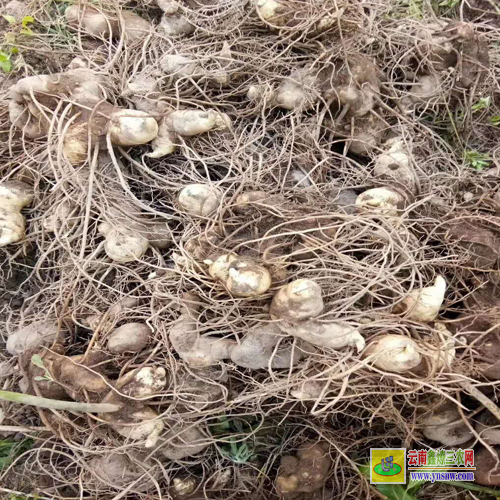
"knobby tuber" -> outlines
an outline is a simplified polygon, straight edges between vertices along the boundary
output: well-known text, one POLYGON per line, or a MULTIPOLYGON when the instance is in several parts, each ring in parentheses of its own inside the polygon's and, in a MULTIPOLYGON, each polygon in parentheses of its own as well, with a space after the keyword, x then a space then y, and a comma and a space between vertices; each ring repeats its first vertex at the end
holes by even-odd
POLYGON ((195 31, 195 27, 188 19, 185 15, 179 12, 179 6, 174 0, 156 0, 156 2, 164 14, 160 23, 159 28, 167 36, 171 37, 191 34, 195 31))
POLYGON ((263 266, 249 259, 237 256, 233 254, 219 256, 215 261, 206 260, 205 263, 210 264, 209 273, 213 278, 224 282, 225 286, 232 295, 239 297, 256 297, 265 293, 271 287, 271 276, 268 270, 263 266))
POLYGON ((199 332, 198 321, 201 305, 197 296, 191 293, 185 293, 182 307, 183 310, 178 320, 171 328, 169 334, 169 339, 172 346, 181 358, 189 365, 195 367, 203 367, 212 365, 223 359, 229 359, 231 351, 237 343, 234 340, 203 336, 199 332))
POLYGON ((315 318, 324 310, 324 305, 321 290, 318 284, 311 280, 305 279, 298 279, 281 288, 274 296, 271 304, 270 313, 272 319, 277 320, 277 325, 284 333, 300 338, 313 345, 323 347, 329 347, 334 349, 354 345, 358 351, 364 349, 365 342, 358 330, 345 322, 339 321, 322 322, 315 318))
POLYGON ((107 340, 107 347, 110 352, 117 354, 122 354, 126 352, 139 352, 145 348, 149 343, 151 335, 151 329, 146 324, 140 323, 127 323, 115 329, 109 336, 107 340))
POLYGON ((32 203, 34 196, 33 188, 27 184, 19 181, 5 181, 0 184, 0 248, 20 241, 25 238, 25 219, 21 211, 25 207, 32 203))
POLYGON ((423 425, 422 431, 425 437, 434 441, 437 441, 447 446, 456 446, 461 445, 469 441, 473 436, 472 432, 463 420, 457 408, 456 404, 450 401, 446 400, 438 404, 435 398, 431 398, 430 403, 427 407, 429 411, 423 415, 420 421, 423 425))
POLYGON ((207 184, 191 184, 183 188, 178 197, 178 203, 182 209, 191 215, 206 217, 216 210, 221 203, 222 195, 221 191, 217 188, 207 184))
POLYGON ((324 442, 309 442, 300 446, 296 456, 287 455, 282 457, 280 471, 276 481, 276 489, 280 497, 287 499, 292 499, 300 497, 305 493, 311 493, 323 488, 328 477, 329 470, 332 464, 332 460, 329 451, 329 445, 324 442))
POLYGON ((43 218, 42 222, 43 228, 47 231, 54 233, 58 233, 65 229, 69 230, 77 225, 79 219, 76 215, 77 212, 76 207, 71 201, 63 200, 47 215, 43 218))
POLYGON ((387 182, 396 183, 396 186, 402 186, 412 193, 414 193, 416 189, 417 175, 411 165, 411 156, 409 146, 405 143, 401 137, 396 137, 387 141, 383 146, 389 148, 376 158, 373 171, 374 176, 387 182))
POLYGON ((133 370, 120 377, 116 383, 115 388, 125 395, 136 398, 151 396, 162 392, 165 388, 167 380, 166 371, 163 367, 144 367, 142 368, 133 370))

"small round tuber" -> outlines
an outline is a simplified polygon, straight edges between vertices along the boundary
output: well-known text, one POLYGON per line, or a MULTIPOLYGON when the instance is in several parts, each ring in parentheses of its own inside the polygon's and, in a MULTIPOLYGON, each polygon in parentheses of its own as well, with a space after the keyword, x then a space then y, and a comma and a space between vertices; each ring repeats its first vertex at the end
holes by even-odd
POLYGON ((388 216, 396 216, 403 206, 405 201, 404 197, 396 191, 387 187, 380 187, 367 190, 359 195, 356 200, 356 205, 360 210, 376 214, 388 216))
POLYGON ((228 290, 232 295, 239 297, 255 297, 263 294, 271 287, 271 276, 268 270, 264 267, 249 260, 242 258, 238 258, 229 264, 228 272, 229 276, 225 283, 228 290))
POLYGON ((101 223, 98 228, 99 232, 105 236, 105 241, 104 248, 107 255, 116 262, 126 263, 141 259, 144 255, 149 247, 149 241, 143 235, 132 229, 129 229, 122 226, 114 227, 107 223, 101 223))
POLYGON ((222 195, 221 191, 217 188, 207 184, 190 184, 181 191, 178 197, 178 202, 182 209, 191 215, 206 217, 216 210, 219 206, 221 201, 222 195))
POLYGON ((370 361, 373 365, 382 370, 399 373, 407 372, 418 366, 422 359, 421 355, 418 351, 418 344, 410 338, 402 335, 397 335, 387 334, 376 338, 373 342, 368 345, 364 352, 364 356, 373 356, 373 360, 370 361))

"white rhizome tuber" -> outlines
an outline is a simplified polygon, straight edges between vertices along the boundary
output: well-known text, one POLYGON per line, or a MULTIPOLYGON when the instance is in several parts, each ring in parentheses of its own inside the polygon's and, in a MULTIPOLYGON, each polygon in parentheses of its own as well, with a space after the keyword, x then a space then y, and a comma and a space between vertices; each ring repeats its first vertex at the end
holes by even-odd
POLYGON ((382 370, 391 372, 402 373, 410 371, 421 363, 422 357, 419 351, 417 343, 411 338, 401 335, 386 334, 379 337, 369 344, 364 351, 364 355, 370 357, 370 362, 376 367, 382 370))
POLYGON ((153 151, 146 156, 153 158, 160 158, 174 152, 179 143, 179 138, 186 137, 190 137, 212 131, 219 131, 228 129, 231 125, 231 120, 227 114, 218 112, 213 110, 206 111, 202 110, 178 110, 170 112, 161 122, 157 136, 152 142, 153 151))
POLYGON ((265 267, 250 259, 232 254, 225 254, 220 256, 214 261, 206 260, 205 263, 210 265, 209 273, 213 278, 223 282, 230 293, 235 296, 240 297, 256 297, 265 293, 271 287, 271 276, 269 272, 265 267))
POLYGON ((437 276, 433 285, 414 290, 398 304, 395 307, 395 312, 404 312, 407 319, 428 323, 434 321, 437 317, 445 297, 446 287, 446 282, 442 276, 437 276))
POLYGON ((215 211, 221 203, 222 195, 221 191, 216 187, 206 184, 190 184, 183 188, 178 197, 178 204, 183 210, 191 215, 197 216, 206 217, 215 211))
POLYGON ((270 313, 272 320, 277 320, 276 325, 284 332, 295 337, 300 338, 316 346, 338 349, 347 346, 355 346, 359 352, 364 348, 365 342, 358 330, 347 323, 342 321, 327 321, 323 322, 315 318, 323 312, 324 306, 321 289, 317 283, 308 279, 298 279, 283 287, 276 293, 271 304, 270 313))
POLYGON ((21 241, 25 236, 25 219, 21 212, 22 209, 27 206, 33 201, 34 195, 33 188, 24 182, 16 181, 5 181, 0 184, 0 247, 21 241))

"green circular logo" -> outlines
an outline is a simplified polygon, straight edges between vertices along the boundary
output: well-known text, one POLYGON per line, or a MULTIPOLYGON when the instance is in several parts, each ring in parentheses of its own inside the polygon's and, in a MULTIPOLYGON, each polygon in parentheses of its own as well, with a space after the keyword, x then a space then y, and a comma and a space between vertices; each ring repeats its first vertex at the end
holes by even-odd
POLYGON ((373 469, 375 473, 381 476, 394 476, 398 474, 402 471, 402 467, 395 463, 394 462, 392 469, 387 470, 389 471, 384 471, 382 468, 382 464, 377 464, 373 469))

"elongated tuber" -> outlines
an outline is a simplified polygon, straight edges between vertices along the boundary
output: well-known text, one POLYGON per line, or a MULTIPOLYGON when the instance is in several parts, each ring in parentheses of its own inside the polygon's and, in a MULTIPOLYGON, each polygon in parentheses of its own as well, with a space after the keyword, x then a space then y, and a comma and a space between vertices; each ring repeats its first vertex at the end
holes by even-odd
POLYGON ((159 158, 165 156, 174 152, 177 146, 178 137, 190 137, 211 131, 228 129, 231 125, 231 121, 228 115, 211 110, 207 111, 199 110, 178 110, 170 113, 161 121, 157 137, 152 141, 153 151, 147 155, 152 158, 159 158))
POLYGON ((437 276, 433 285, 419 289, 413 290, 401 303, 396 306, 395 311, 398 312, 403 311, 408 319, 419 321, 426 323, 434 321, 437 317, 444 300, 446 288, 446 282, 442 276, 437 276))
POLYGON ((52 320, 45 320, 32 323, 16 331, 8 337, 6 347, 7 351, 14 356, 22 355, 25 351, 36 348, 43 345, 51 345, 58 337, 58 330, 56 321, 52 320))
POLYGON ((292 282, 281 288, 275 295, 271 303, 270 314, 272 319, 279 320, 276 324, 284 333, 300 338, 313 345, 336 349, 347 346, 354 345, 358 351, 364 349, 365 341, 357 329, 342 321, 333 321, 323 322, 315 318, 324 310, 321 288, 313 280, 301 279, 292 282))
POLYGON ((150 328, 146 324, 140 323, 127 323, 114 330, 109 336, 107 340, 107 346, 109 351, 113 353, 120 354, 127 352, 138 352, 144 349, 148 344, 150 340, 151 332, 150 328))
POLYGON ((32 188, 29 185, 19 181, 5 181, 0 184, 0 247, 15 243, 21 240, 25 237, 25 219, 21 212, 22 209, 27 206, 33 201, 34 195, 32 188))
POLYGON ((178 202, 181 208, 191 215, 206 217, 216 210, 220 205, 222 194, 218 188, 205 184, 190 184, 181 191, 178 197, 178 202))
POLYGON ((402 335, 397 335, 387 334, 376 338, 373 342, 368 345, 363 354, 372 358, 370 362, 376 367, 386 371, 401 373, 410 371, 421 363, 422 357, 419 351, 417 343, 410 338, 402 335))

